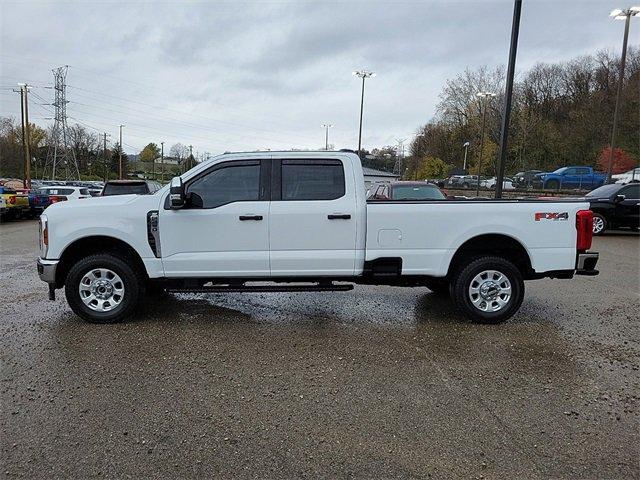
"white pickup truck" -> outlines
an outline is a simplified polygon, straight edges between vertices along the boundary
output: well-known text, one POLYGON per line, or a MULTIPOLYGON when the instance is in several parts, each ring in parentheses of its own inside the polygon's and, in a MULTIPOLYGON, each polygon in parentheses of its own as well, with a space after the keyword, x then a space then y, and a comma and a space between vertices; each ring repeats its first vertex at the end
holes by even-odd
POLYGON ((67 300, 74 312, 87 321, 101 323, 117 322, 132 315, 145 293, 160 289, 177 292, 345 291, 356 283, 428 288, 437 293, 449 293, 461 312, 475 321, 494 323, 507 319, 519 309, 524 295, 524 280, 543 278, 572 278, 574 274, 596 275, 597 253, 591 252, 592 218, 588 203, 580 201, 493 200, 367 201, 360 158, 352 152, 262 152, 225 154, 198 165, 154 194, 103 197, 53 204, 40 218, 40 257, 37 262, 40 278, 49 284, 50 298, 55 299, 55 289, 64 287, 67 300))

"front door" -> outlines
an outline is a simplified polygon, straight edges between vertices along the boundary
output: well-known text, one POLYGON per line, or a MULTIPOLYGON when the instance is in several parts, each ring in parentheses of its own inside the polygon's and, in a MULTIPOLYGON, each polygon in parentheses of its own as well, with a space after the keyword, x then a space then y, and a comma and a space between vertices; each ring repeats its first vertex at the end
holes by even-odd
POLYGON ((345 182, 345 171, 352 172, 351 168, 345 169, 342 160, 320 159, 285 159, 273 161, 272 201, 270 207, 270 259, 272 276, 350 276, 354 274, 356 241, 356 200, 353 181, 345 182))
POLYGON ((618 193, 625 196, 625 199, 616 204, 616 216, 619 220, 616 221, 621 225, 633 227, 638 227, 640 223, 640 183, 633 183, 635 184, 628 185, 621 189, 618 193))
POLYGON ((173 210, 165 208, 161 213, 159 223, 161 252, 165 276, 170 277, 269 277, 269 212, 268 189, 263 186, 268 184, 268 160, 262 160, 221 162, 185 183, 185 189, 188 201, 183 209, 173 210))

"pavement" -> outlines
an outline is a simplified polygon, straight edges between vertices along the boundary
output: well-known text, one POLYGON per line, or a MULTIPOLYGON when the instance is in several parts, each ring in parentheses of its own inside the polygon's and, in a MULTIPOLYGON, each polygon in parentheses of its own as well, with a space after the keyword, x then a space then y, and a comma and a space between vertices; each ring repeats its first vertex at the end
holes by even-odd
POLYGON ((638 326, 640 271, 640 235, 618 232, 594 239, 594 249, 600 251, 600 276, 526 282, 527 295, 518 315, 500 326, 479 325, 463 320, 448 302, 425 289, 358 286, 348 293, 313 293, 168 295, 147 305, 143 313, 127 323, 101 326, 84 323, 70 311, 60 290, 56 302, 48 302, 46 285, 38 280, 35 268, 37 225, 33 220, 0 225, 0 478, 372 478, 640 478, 640 330, 638 326))

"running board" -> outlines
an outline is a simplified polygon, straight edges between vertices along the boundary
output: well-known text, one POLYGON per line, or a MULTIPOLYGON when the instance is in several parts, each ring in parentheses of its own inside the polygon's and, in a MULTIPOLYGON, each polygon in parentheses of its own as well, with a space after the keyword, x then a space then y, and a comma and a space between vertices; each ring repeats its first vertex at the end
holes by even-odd
POLYGON ((302 292, 325 291, 350 291, 355 287, 351 284, 342 285, 328 284, 317 284, 313 285, 259 285, 253 286, 231 285, 227 285, 204 287, 167 288, 166 291, 173 293, 258 293, 281 292, 302 292))

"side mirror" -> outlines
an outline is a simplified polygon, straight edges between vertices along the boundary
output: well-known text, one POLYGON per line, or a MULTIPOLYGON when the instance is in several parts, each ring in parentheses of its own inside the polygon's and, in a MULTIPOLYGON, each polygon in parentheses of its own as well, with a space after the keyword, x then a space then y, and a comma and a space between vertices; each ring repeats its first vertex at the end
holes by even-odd
POLYGON ((624 201, 626 198, 626 196, 622 194, 619 194, 614 197, 614 202, 617 203, 624 201))
POLYGON ((182 208, 185 204, 185 195, 184 188, 181 177, 177 176, 178 177, 173 177, 170 183, 170 209, 178 209, 182 208))

